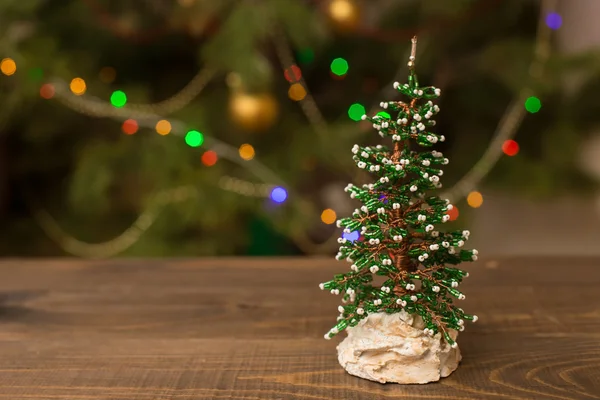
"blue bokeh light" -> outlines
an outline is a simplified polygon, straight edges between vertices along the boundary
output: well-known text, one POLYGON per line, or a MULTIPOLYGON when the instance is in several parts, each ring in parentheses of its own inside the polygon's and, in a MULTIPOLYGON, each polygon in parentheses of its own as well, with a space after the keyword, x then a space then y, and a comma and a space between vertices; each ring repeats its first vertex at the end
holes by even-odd
POLYGON ((273 188, 271 192, 270 196, 273 201, 277 203, 282 203, 287 199, 288 195, 287 191, 282 187, 278 186, 274 188, 273 188))
POLYGON ((342 237, 347 240, 351 242, 357 241, 360 237, 359 231, 358 230, 350 233, 343 233, 342 237))
POLYGON ((560 28, 562 24, 562 19, 561 15, 555 12, 552 12, 547 14, 546 19, 546 25, 550 28, 554 30, 556 30, 560 28))

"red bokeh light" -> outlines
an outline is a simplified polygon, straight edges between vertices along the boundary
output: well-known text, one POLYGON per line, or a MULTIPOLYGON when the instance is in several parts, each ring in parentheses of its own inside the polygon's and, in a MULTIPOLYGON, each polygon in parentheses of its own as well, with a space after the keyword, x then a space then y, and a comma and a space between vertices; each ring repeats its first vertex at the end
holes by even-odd
POLYGON ((502 148, 502 150, 505 154, 509 156, 513 156, 517 154, 519 151, 519 146, 517 142, 513 140, 507 140, 503 143, 502 148))
POLYGON ((291 83, 296 82, 300 80, 302 76, 301 70, 298 66, 294 65, 293 65, 289 68, 288 68, 284 71, 284 75, 286 80, 291 83))
POLYGON ((129 120, 124 121, 122 127, 122 131, 126 134, 131 135, 136 133, 139 127, 137 122, 136 121, 132 119, 127 119, 129 120))
POLYGON ((218 159, 217 153, 213 151, 207 151, 202 155, 201 159, 202 163, 206 166, 211 166, 215 165, 218 159))
POLYGON ((456 206, 452 206, 454 207, 450 210, 448 210, 446 214, 450 216, 450 221, 455 221, 459 216, 459 211, 457 207, 456 206))
POLYGON ((45 99, 50 99, 54 96, 55 92, 53 85, 49 84, 45 84, 41 86, 40 91, 40 96, 45 99))

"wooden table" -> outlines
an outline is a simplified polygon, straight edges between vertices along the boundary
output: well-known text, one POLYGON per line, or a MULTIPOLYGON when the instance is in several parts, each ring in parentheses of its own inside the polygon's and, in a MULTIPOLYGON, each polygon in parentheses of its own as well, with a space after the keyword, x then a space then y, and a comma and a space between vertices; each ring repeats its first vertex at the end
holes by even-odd
POLYGON ((335 346, 338 340, 326 341, 321 336, 335 321, 338 297, 319 290, 317 284, 347 265, 324 259, 239 259, 224 259, 143 261, 7 260, 0 263, 0 399, 111 399, 134 400, 180 399, 278 399, 285 400, 340 399, 600 399, 600 259, 545 258, 485 260, 465 266, 472 274, 462 287, 467 295, 464 308, 480 316, 480 322, 469 326, 459 339, 464 358, 457 372, 438 383, 421 386, 382 385, 350 376, 337 363, 335 346))

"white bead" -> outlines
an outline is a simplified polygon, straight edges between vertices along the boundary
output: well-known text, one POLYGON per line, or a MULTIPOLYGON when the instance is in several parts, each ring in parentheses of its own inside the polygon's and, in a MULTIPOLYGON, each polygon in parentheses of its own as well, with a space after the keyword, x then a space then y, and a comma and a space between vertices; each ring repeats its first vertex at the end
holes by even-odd
POLYGON ((329 340, 331 339, 330 335, 331 334, 327 333, 324 335, 324 339, 329 340))
POLYGON ((445 222, 447 222, 450 218, 450 216, 449 215, 445 215, 442 217, 442 221, 445 222))
POLYGON ((410 191, 413 192, 417 191, 418 187, 417 189, 417 186, 413 185, 410 187, 410 191))
POLYGON ((472 252, 473 255, 478 255, 479 254, 478 251, 479 250, 473 249, 472 252))
POLYGON ((411 290, 411 284, 407 284, 405 287, 406 290, 411 290))
POLYGON ((413 295, 413 296, 410 297, 411 301, 416 302, 418 299, 418 297, 413 295))
POLYGON ((324 283, 320 283, 319 286, 320 289, 323 290, 324 290, 324 283))
POLYGON ((476 255, 472 255, 472 257, 471 257, 473 261, 477 261, 478 260, 478 256, 476 255))
POLYGON ((345 312, 344 311, 344 310, 343 306, 339 305, 341 306, 338 306, 338 311, 341 313, 345 312))
POLYGON ((439 138, 440 141, 443 142, 445 141, 445 137, 444 135, 440 135, 439 138))
POLYGON ((427 179, 429 176, 430 175, 426 172, 421 176, 425 179, 427 179))
POLYGON ((426 231, 427 232, 428 232, 434 229, 434 226, 430 224, 428 225, 427 225, 425 229, 426 231))
POLYGON ((370 268, 370 272, 373 273, 375 273, 379 271, 379 267, 375 265, 376 266, 371 266, 370 268))
POLYGON ((422 262, 425 260, 424 256, 422 255, 421 254, 418 258, 419 261, 422 262))
POLYGON ((464 241, 460 240, 457 242, 458 247, 462 247, 464 245, 464 241))
POLYGON ((465 295, 461 294, 459 294, 458 298, 459 300, 463 300, 467 297, 465 295))
POLYGON ((346 227, 343 231, 345 233, 349 233, 347 234, 351 233, 351 230, 347 228, 346 227))
POLYGON ((439 236, 439 232, 437 231, 432 231, 431 234, 432 237, 437 237, 439 236))
POLYGON ((476 322, 478 320, 478 316, 477 315, 473 315, 473 317, 472 322, 476 322))
POLYGON ((362 115, 361 118, 362 120, 366 120, 367 119, 367 115, 365 114, 366 115, 362 115))
POLYGON ((442 244, 443 247, 448 248, 450 246, 449 242, 445 241, 443 241, 442 244))
POLYGON ((430 161, 428 160, 423 160, 422 163, 422 165, 427 166, 431 165, 430 164, 430 161))
POLYGON ((448 253, 451 254, 455 254, 455 249, 454 247, 450 247, 448 250, 448 253))
POLYGON ((438 286, 433 286, 432 289, 432 291, 436 292, 436 293, 440 291, 440 287, 438 286))
POLYGON ((434 109, 435 112, 439 112, 440 109, 438 105, 434 105, 433 109, 434 109))
POLYGON ((470 231, 466 230, 465 229, 462 233, 462 236, 466 238, 469 237, 470 233, 470 231))
POLYGON ((333 328, 332 328, 330 332, 334 334, 340 333, 339 332, 339 330, 335 327, 333 328))
POLYGON ((364 309, 362 308, 357 308, 356 311, 358 315, 363 315, 364 313, 364 309))
POLYGON ((417 121, 421 121, 422 117, 418 114, 416 114, 412 117, 417 121))
POLYGON ((392 136, 392 139, 395 141, 399 141, 401 140, 400 136, 395 134, 395 135, 392 136))
POLYGON ((423 91, 421 90, 419 90, 418 93, 418 95, 423 95, 423 91))
POLYGON ((443 163, 445 165, 449 163, 449 159, 448 158, 444 158, 443 163))
POLYGON ((392 209, 400 209, 400 204, 398 203, 393 203, 392 207, 394 208, 392 209))
POLYGON ((356 273, 358 270, 358 269, 357 265, 353 264, 352 266, 351 264, 351 270, 355 271, 356 273))
POLYGON ((368 212, 368 208, 366 206, 362 206, 361 208, 361 212, 362 211, 366 213, 368 212))
MULTIPOLYGON (((446 208, 447 210, 451 210, 455 207, 451 204, 450 204, 449 205, 448 204, 446 208)), ((463 235, 464 237, 464 233, 463 231, 463 235)))
POLYGON ((440 96, 441 94, 441 89, 437 88, 434 90, 434 91, 437 96, 440 96))
POLYGON ((459 286, 458 282, 456 281, 452 281, 451 286, 451 287, 455 288, 459 286))
POLYGON ((439 249, 439 245, 437 244, 433 244, 429 246, 430 250, 433 250, 434 251, 439 249))
POLYGON ((458 325, 460 325, 460 326, 464 325, 464 320, 460 319, 459 318, 458 325))
POLYGON ((396 89, 400 86, 400 83, 398 82, 394 82, 393 84, 393 88, 396 89))
POLYGON ((458 346, 457 342, 455 342, 450 346, 455 349, 455 348, 459 347, 458 346))

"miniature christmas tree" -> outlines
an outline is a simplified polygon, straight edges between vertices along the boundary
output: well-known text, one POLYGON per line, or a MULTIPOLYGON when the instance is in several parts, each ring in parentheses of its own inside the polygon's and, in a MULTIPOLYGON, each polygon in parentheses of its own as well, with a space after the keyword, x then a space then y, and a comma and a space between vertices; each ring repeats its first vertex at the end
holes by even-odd
POLYGON ((440 177, 444 174, 440 167, 449 163, 440 152, 427 150, 439 141, 444 142, 444 136, 429 132, 436 122, 431 118, 439 112, 439 107, 432 102, 440 96, 440 88, 420 87, 414 70, 416 43, 415 36, 410 57, 408 84, 394 83, 394 89, 409 98, 409 102, 393 101, 380 103, 387 112, 381 112, 372 117, 363 116, 363 120, 369 120, 382 138, 391 138, 394 147, 390 149, 381 145, 365 147, 356 145, 352 149, 357 166, 377 176, 376 182, 360 187, 350 184, 344 189, 363 204, 352 216, 338 221, 338 227, 344 227, 344 235, 339 240, 341 246, 336 259, 351 262, 350 272, 335 275, 333 280, 320 284, 320 288, 343 296, 338 323, 324 336, 327 340, 347 328, 357 326, 361 320, 374 313, 398 313, 403 310, 408 314, 421 316, 424 326, 424 334, 433 336, 439 333, 454 349, 457 345, 448 331, 463 331, 465 321, 477 321, 477 316, 467 314, 453 303, 455 299, 461 300, 466 298, 457 288, 468 272, 449 266, 477 259, 478 251, 461 249, 469 237, 469 230, 444 232, 438 227, 449 220, 448 211, 453 208, 449 201, 429 194, 431 190, 441 188, 440 177), (348 239, 354 232, 360 232, 361 240, 348 239), (374 276, 379 276, 384 282, 380 285, 375 283, 374 276), (411 142, 416 143, 418 151, 411 150, 411 142))

